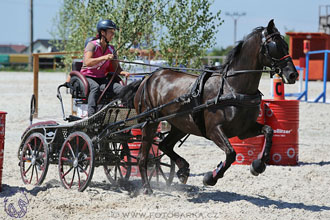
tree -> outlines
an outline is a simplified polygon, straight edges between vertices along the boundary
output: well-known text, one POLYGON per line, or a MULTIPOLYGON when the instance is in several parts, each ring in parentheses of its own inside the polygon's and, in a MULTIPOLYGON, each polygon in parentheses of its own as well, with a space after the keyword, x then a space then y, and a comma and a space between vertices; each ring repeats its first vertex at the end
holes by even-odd
MULTIPOLYGON (((113 43, 116 47, 119 57, 125 57, 132 60, 135 56, 129 50, 132 45, 137 45, 142 49, 146 48, 159 51, 163 59, 167 60, 169 64, 177 65, 182 64, 187 66, 192 65, 197 66, 206 49, 212 47, 215 34, 217 33, 217 29, 221 24, 220 11, 214 15, 209 11, 211 3, 207 0, 170 0, 166 1, 162 0, 64 0, 58 16, 54 20, 56 29, 52 32, 55 39, 62 39, 63 46, 57 42, 57 46, 66 51, 81 51, 80 57, 84 47, 84 43, 87 38, 96 35, 96 24, 101 19, 112 19, 120 28, 115 37, 113 43), (194 57, 194 63, 190 62, 194 57)), ((68 67, 72 62, 72 54, 65 57, 65 63, 68 67)))
POLYGON ((189 1, 183 0, 173 0, 168 6, 158 17, 160 23, 165 29, 164 33, 160 37, 160 42, 159 47, 161 55, 171 64, 176 66, 180 64, 187 66, 193 65, 195 68, 201 64, 201 59, 205 54, 207 49, 212 47, 215 42, 215 35, 217 32, 217 28, 221 25, 222 21, 220 17, 220 11, 214 15, 210 11, 211 2, 207 0, 193 0, 189 1), (189 63, 193 60, 193 63, 189 63))

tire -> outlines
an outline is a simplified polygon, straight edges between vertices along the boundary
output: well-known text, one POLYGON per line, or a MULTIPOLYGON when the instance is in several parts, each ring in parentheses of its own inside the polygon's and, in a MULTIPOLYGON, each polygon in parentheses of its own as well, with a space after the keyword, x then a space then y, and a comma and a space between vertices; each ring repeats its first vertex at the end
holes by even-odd
POLYGON ((81 192, 85 190, 89 184, 92 178, 94 170, 94 150, 91 139, 88 136, 88 135, 82 132, 74 132, 67 137, 60 150, 58 166, 59 171, 59 175, 62 185, 67 189, 76 189, 81 192))
POLYGON ((45 178, 47 174, 49 163, 49 154, 48 145, 44 136, 40 133, 33 133, 25 140, 20 156, 20 164, 19 162, 20 168, 21 178, 25 184, 31 184, 36 186, 41 185, 45 178))
POLYGON ((107 164, 103 165, 105 174, 107 178, 111 184, 116 185, 120 184, 120 181, 128 181, 129 178, 131 174, 131 160, 130 151, 127 143, 121 144, 113 142, 109 142, 107 146, 108 147, 107 152, 109 153, 107 157, 107 164))

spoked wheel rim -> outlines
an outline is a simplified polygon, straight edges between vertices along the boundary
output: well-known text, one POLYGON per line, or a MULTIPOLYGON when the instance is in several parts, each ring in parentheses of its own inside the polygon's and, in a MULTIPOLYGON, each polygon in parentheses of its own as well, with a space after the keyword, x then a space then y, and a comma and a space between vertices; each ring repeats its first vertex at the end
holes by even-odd
POLYGON ((85 190, 92 178, 94 170, 94 151, 91 139, 83 132, 75 132, 70 134, 63 144, 60 152, 58 168, 59 168, 59 176, 63 186, 68 189, 76 189, 81 192, 85 190))
POLYGON ((149 153, 147 171, 149 183, 152 185, 156 184, 155 185, 159 187, 164 184, 167 186, 169 186, 172 184, 175 173, 175 163, 157 147, 153 145, 150 150, 149 153))
POLYGON ((128 146, 126 143, 120 144, 121 143, 110 142, 108 145, 108 152, 110 156, 106 162, 112 164, 110 165, 105 164, 104 167, 103 165, 106 176, 111 184, 118 185, 120 181, 127 181, 129 178, 131 174, 131 160, 130 151, 128 146))
POLYGON ((41 185, 45 178, 48 170, 49 162, 48 146, 45 139, 44 135, 37 133, 33 133, 28 137, 23 146, 22 151, 20 157, 20 170, 22 179, 25 184, 37 185, 41 185))

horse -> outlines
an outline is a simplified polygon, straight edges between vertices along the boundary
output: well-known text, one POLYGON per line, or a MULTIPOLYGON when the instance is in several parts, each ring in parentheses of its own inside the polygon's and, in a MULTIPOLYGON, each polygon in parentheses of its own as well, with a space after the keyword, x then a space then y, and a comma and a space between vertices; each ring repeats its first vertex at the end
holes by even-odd
MULTIPOLYGON (((250 170, 253 175, 259 175, 265 171, 267 161, 269 161, 272 142, 273 131, 270 126, 261 124, 256 121, 260 110, 261 94, 258 88, 264 67, 268 67, 279 74, 285 83, 292 84, 296 81, 298 74, 291 58, 288 54, 288 46, 283 37, 275 26, 274 21, 270 20, 267 27, 257 27, 234 47, 229 53, 223 66, 218 70, 210 71, 211 72, 202 83, 202 87, 196 85, 197 74, 191 74, 178 70, 165 68, 157 70, 144 79, 133 83, 124 88, 121 97, 123 101, 129 102, 127 96, 133 95, 131 101, 138 114, 162 105, 166 105, 157 113, 157 117, 165 116, 186 111, 188 113, 166 120, 172 125, 169 133, 159 145, 159 149, 172 159, 179 169, 177 175, 180 181, 185 184, 189 176, 190 171, 188 162, 173 150, 175 144, 187 134, 191 134, 207 138, 215 143, 219 148, 225 152, 225 161, 219 163, 213 171, 205 173, 203 181, 204 185, 214 186, 236 159, 236 153, 228 139, 237 136, 241 139, 252 137, 263 134, 265 138, 263 149, 259 157, 250 165, 250 170), (216 105, 211 105, 196 112, 188 111, 198 105, 190 95, 194 86, 199 89, 199 104, 204 104, 211 100, 215 100, 216 105), (167 105, 171 100, 180 100, 167 105)), ((148 154, 158 127, 158 123, 147 123, 142 129, 142 142, 138 158, 138 163, 142 180, 142 188, 144 195, 153 193, 147 177, 147 166, 148 154)))

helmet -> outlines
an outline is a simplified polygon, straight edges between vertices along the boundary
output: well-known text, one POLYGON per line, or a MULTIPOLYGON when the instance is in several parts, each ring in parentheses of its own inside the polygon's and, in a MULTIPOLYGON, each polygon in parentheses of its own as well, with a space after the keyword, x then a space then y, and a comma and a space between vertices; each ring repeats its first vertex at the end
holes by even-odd
POLYGON ((102 20, 97 23, 97 31, 100 32, 101 30, 112 29, 118 29, 115 23, 108 19, 104 20, 102 20))

